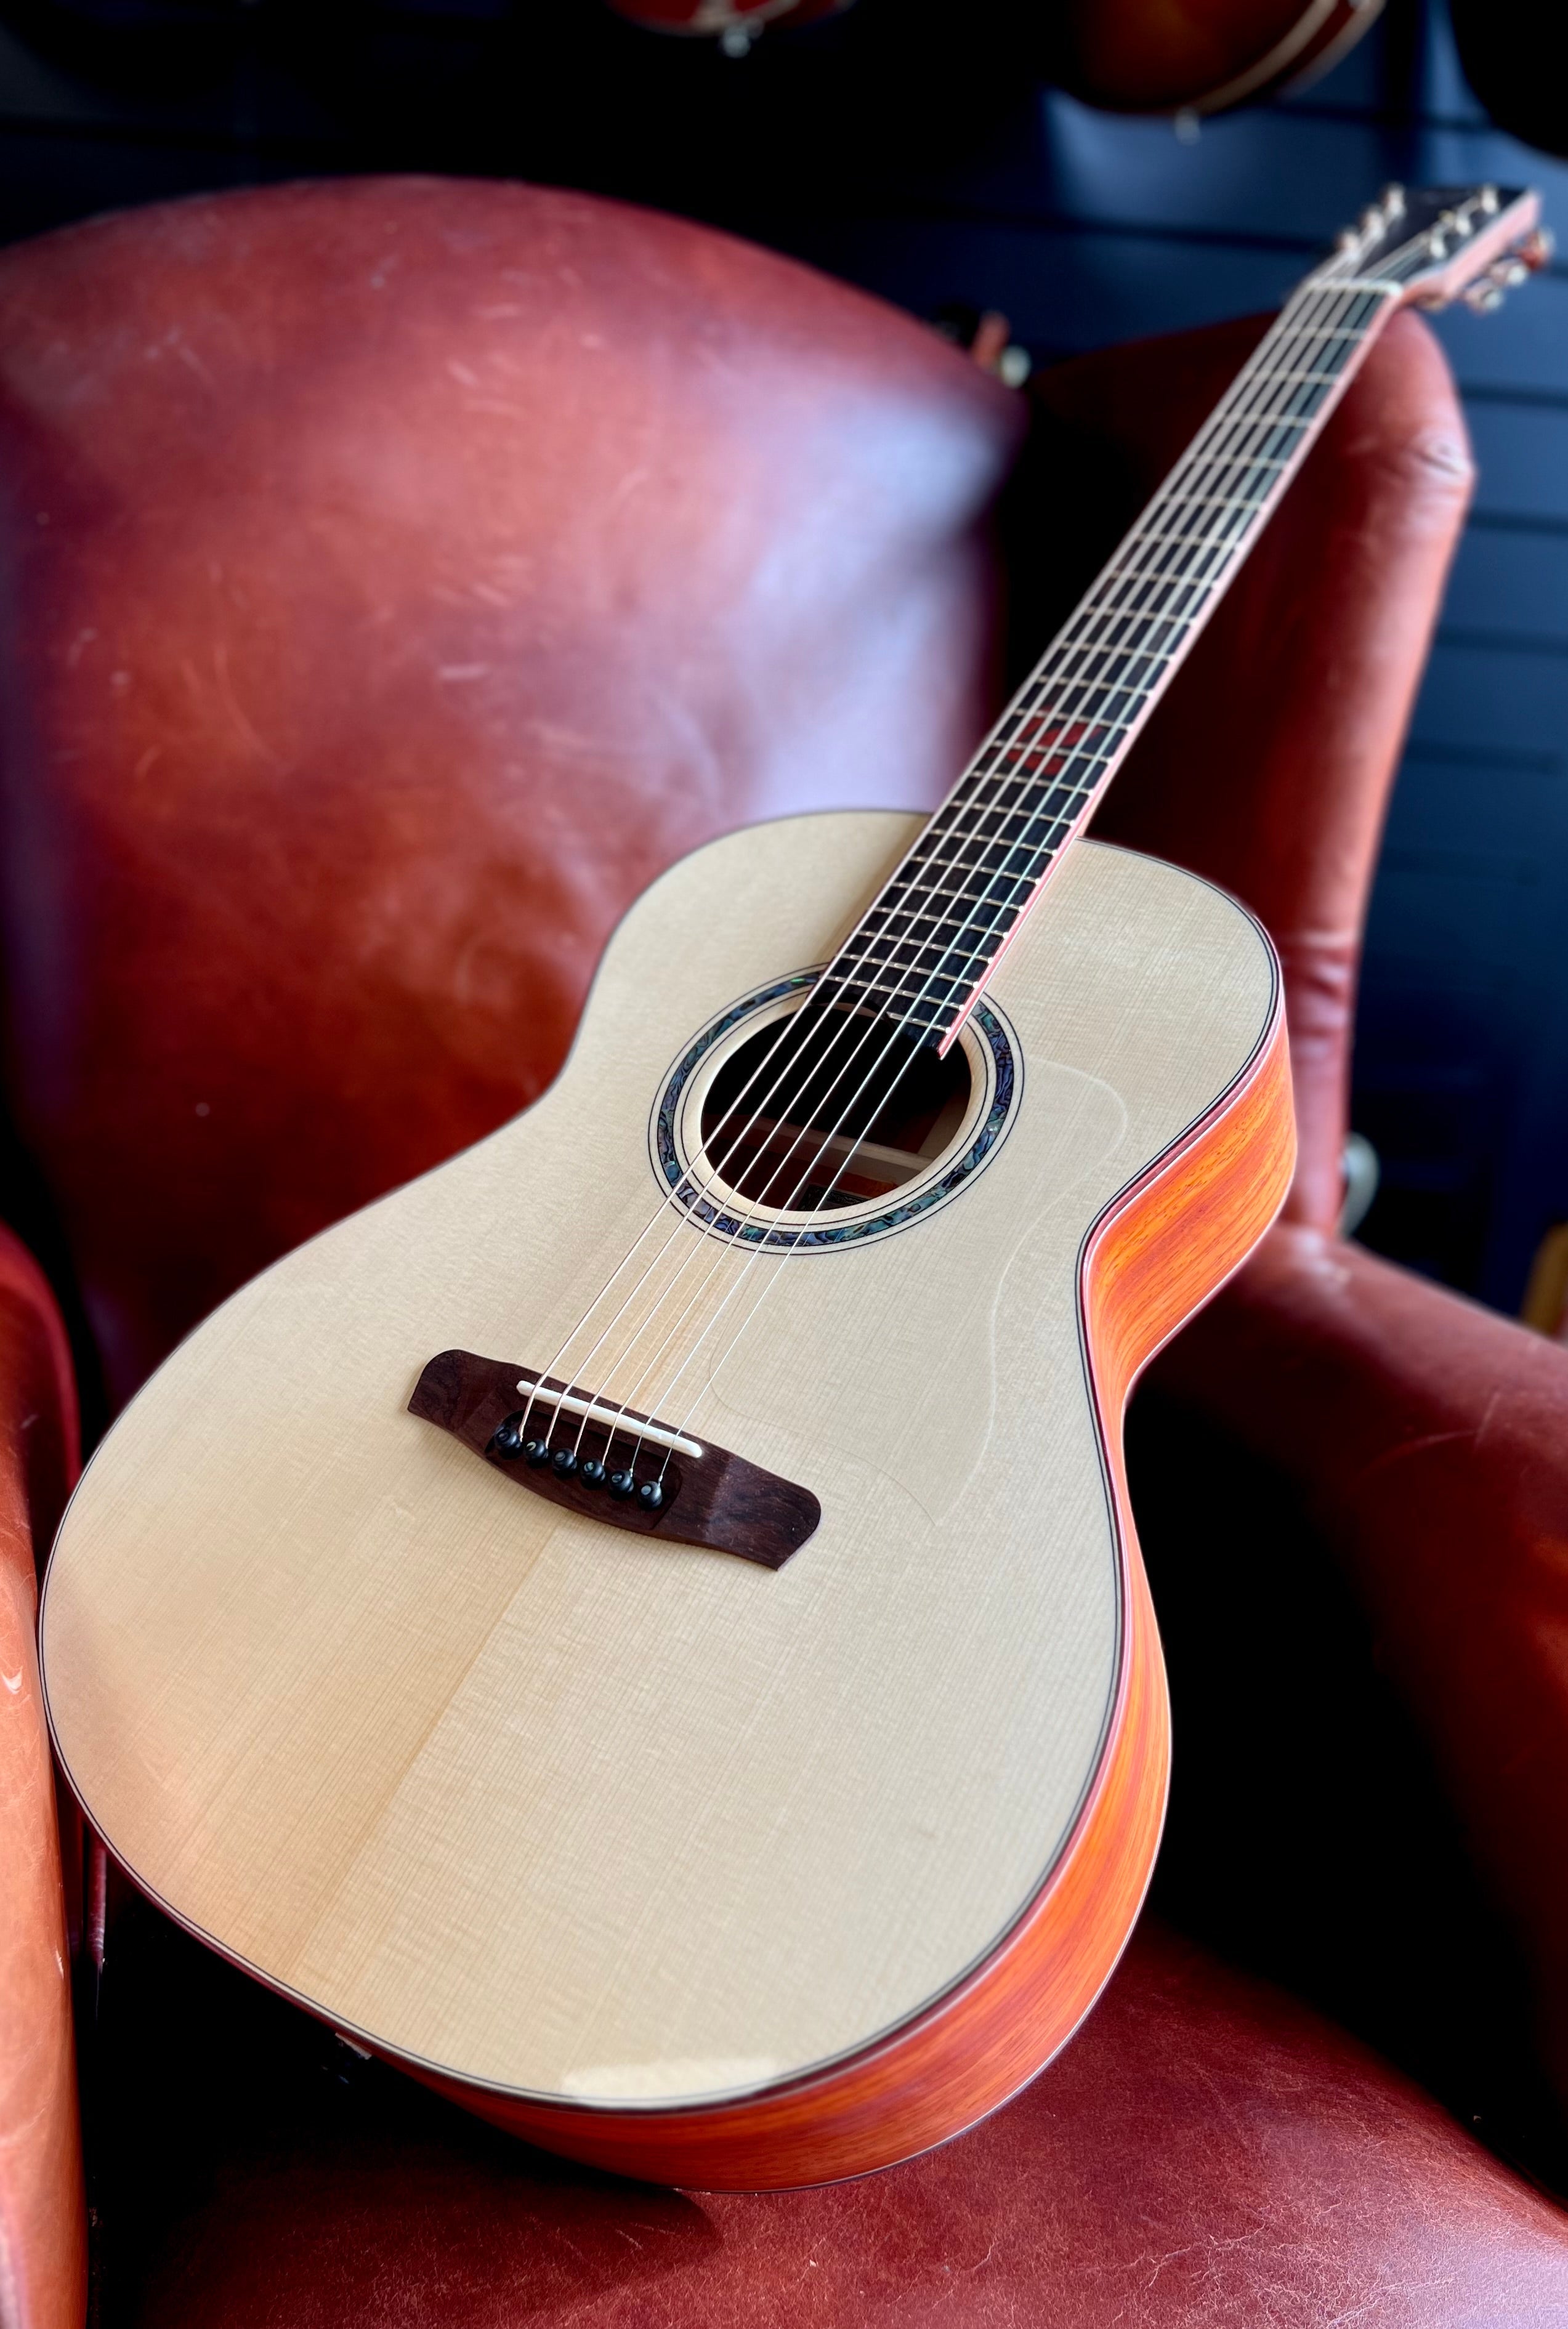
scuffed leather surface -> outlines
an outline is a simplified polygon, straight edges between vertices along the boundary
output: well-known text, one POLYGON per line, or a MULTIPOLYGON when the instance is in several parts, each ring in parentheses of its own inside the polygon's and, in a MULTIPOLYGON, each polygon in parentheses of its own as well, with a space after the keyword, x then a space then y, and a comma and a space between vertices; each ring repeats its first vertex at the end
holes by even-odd
POLYGON ((974 2329, 1489 2329, 1568 2318, 1568 2235, 1561 2218, 1386 2066, 1301 2007, 1148 1925, 1082 2034, 1030 2090, 978 2130, 902 2170, 818 2192, 753 2198, 672 2193, 596 2175, 511 2144, 380 2067, 354 2064, 328 2036, 175 1937, 150 1913, 109 1975, 109 2036, 119 2064, 106 2329, 501 2329, 524 2321, 604 2329, 788 2329, 932 2321, 974 2329))
POLYGON ((975 740, 995 685, 987 514, 1025 423, 1023 403, 910 318, 770 254, 671 218, 515 184, 368 179, 204 198, 77 226, 0 255, 0 549, 9 580, 0 645, 0 853, 16 1114, 52 1187, 117 1399, 213 1303, 283 1249, 480 1136, 537 1095, 561 1062, 601 947, 623 909, 679 853, 740 823, 808 806, 934 802, 975 740))
POLYGON ((35 1549, 47 1546, 73 1470, 75 1422, 70 1364, 62 1330, 43 1278, 14 1238, 0 1229, 0 2329, 80 2329, 86 2300, 85 2230, 63 1888, 50 1753, 35 1656, 35 1549))
MULTIPOLYGON (((1388 325, 1108 796, 1096 831, 1201 872, 1248 902, 1272 934, 1284 967, 1300 1146, 1288 1216, 1330 1227, 1339 1214, 1355 982, 1365 917, 1385 806, 1473 476, 1464 424, 1444 358, 1429 329, 1408 310, 1388 325)), ((1260 336, 1261 325, 1249 321, 1093 354, 1041 375, 1034 391, 1044 410, 1072 432, 1053 471, 1099 452, 1100 498, 1116 471, 1124 482, 1124 523, 1182 451, 1260 336)))
POLYGON ((1192 1400, 1289 1477, 1346 1570, 1374 1629, 1376 1655, 1413 1713, 1464 1824, 1472 1853, 1515 1922, 1534 1969, 1543 2039, 1561 2097, 1568 2104, 1568 1350, 1356 1248, 1301 1228, 1283 1227, 1159 1363, 1158 1381, 1192 1400))

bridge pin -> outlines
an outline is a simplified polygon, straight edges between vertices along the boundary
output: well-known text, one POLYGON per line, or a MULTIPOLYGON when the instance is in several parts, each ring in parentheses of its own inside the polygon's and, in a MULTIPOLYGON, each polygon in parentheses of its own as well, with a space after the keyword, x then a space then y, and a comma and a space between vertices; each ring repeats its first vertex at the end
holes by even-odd
POLYGON ((634 1476, 629 1470, 618 1470, 609 1476, 608 1485, 610 1495, 615 1498, 624 1500, 633 1495, 637 1485, 634 1476))
POLYGON ((556 1450, 551 1457, 552 1467, 556 1476, 563 1480, 569 1478, 577 1471, 577 1458, 573 1450, 568 1447, 556 1450))
POLYGON ((581 1463, 577 1476, 581 1485, 591 1489, 597 1489, 605 1484, 608 1476, 606 1467, 602 1462, 591 1458, 581 1463))
POLYGON ((526 1461, 531 1467, 538 1468, 549 1461, 550 1452, 547 1441, 536 1438, 530 1439, 524 1444, 523 1452, 526 1461))
POLYGON ((665 1494, 658 1480, 650 1480, 642 1484, 637 1490, 638 1502, 647 1512, 657 1512, 662 1506, 665 1494))
POLYGON ((524 1450, 519 1429, 521 1416, 515 1415, 507 1418, 498 1428, 490 1442, 492 1452, 507 1460, 513 1460, 524 1450))

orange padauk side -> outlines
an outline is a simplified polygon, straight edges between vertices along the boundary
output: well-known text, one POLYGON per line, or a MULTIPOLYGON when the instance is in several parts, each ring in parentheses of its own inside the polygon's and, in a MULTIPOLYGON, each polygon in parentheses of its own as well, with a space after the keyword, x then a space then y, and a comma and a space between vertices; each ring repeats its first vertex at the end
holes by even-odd
POLYGON ((954 2136, 1004 2102, 1048 2064, 1094 2004, 1133 1928, 1152 1870, 1164 1816, 1169 1759, 1169 1708, 1157 1630, 1133 1524, 1122 1454, 1122 1415, 1134 1378, 1157 1349, 1246 1257, 1281 1204, 1294 1162, 1294 1128, 1284 1020, 1279 1008, 1250 1070, 1202 1121, 1105 1212, 1086 1240, 1081 1263, 1081 1305, 1089 1381, 1119 1524, 1126 1616, 1118 1695, 1098 1776, 1067 1846, 1041 1891, 997 1950, 954 1990, 884 2040, 831 2068, 753 2098, 698 2108, 618 2112, 531 2101, 415 2070, 414 2075, 478 2115, 561 2155, 647 2180, 712 2190, 775 2189, 826 2183, 889 2166, 954 2136))

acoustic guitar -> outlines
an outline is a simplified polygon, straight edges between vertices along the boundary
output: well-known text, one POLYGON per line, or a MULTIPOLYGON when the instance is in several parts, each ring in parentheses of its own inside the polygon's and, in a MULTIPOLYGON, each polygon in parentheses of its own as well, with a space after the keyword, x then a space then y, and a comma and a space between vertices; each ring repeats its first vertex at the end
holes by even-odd
POLYGON ((1384 197, 1307 278, 933 816, 828 812, 740 831, 675 864, 628 914, 605 955, 569 1063, 539 1103, 486 1141, 294 1251, 224 1304, 145 1386, 91 1459, 53 1547, 40 1622, 47 1705, 61 1764, 92 1825, 138 1886, 187 1929, 347 2037, 537 2144, 638 2176, 723 2189, 802 2184, 879 2168, 954 2136, 1036 2074, 1094 2004, 1138 1914, 1160 1834, 1168 1756, 1166 1683, 1122 1473, 1121 1409, 1137 1371, 1261 1237, 1288 1187, 1294 1139, 1278 962, 1247 911, 1188 872, 1078 835, 1391 312, 1493 291, 1542 256, 1535 196, 1484 189, 1384 197))

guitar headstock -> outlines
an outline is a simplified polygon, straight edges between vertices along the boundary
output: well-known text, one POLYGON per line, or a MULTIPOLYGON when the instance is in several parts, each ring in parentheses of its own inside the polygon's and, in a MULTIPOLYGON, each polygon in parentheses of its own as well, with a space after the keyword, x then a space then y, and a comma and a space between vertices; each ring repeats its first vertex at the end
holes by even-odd
POLYGON ((1552 235, 1539 224, 1540 197, 1535 190, 1501 189, 1493 185, 1412 191, 1392 185, 1337 241, 1333 255, 1314 278, 1327 284, 1345 280, 1397 289, 1402 303, 1435 310, 1459 299, 1481 313, 1497 306, 1508 289, 1547 263, 1554 249, 1552 235))

